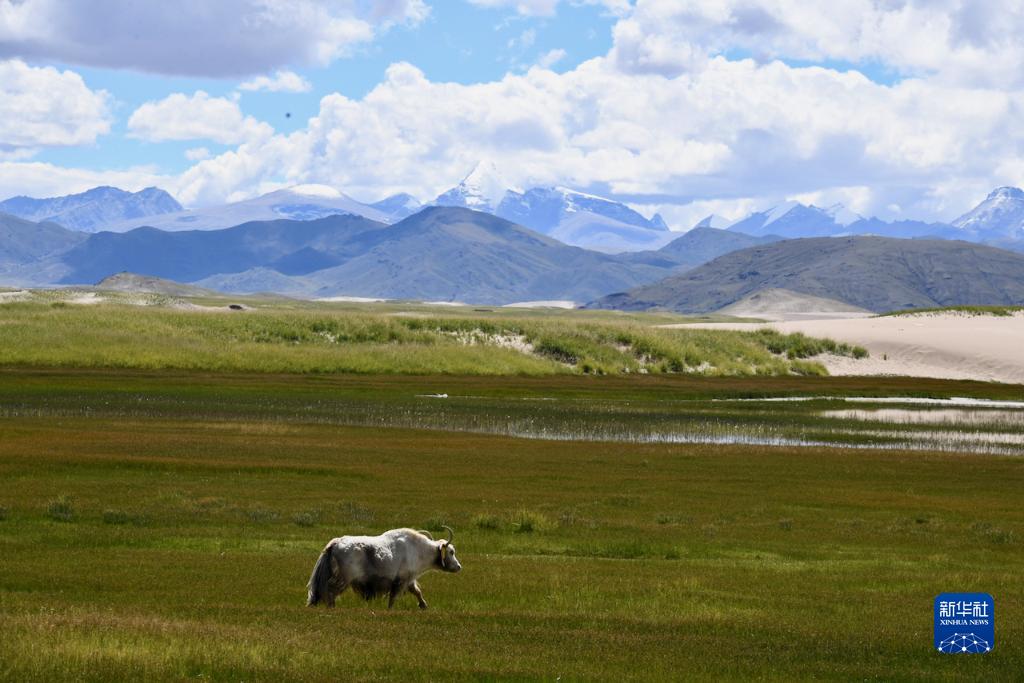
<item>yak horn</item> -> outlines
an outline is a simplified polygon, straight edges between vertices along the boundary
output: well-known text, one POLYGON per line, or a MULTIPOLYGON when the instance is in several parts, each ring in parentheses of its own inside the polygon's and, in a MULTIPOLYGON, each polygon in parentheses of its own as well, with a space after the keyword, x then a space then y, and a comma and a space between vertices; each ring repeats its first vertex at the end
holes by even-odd
POLYGON ((453 539, 453 531, 450 527, 446 526, 442 526, 442 528, 446 530, 448 535, 447 542, 451 543, 453 539))
POLYGON ((418 530, 418 534, 419 533, 427 537, 431 540, 433 541, 434 540, 432 535, 429 531, 425 530, 418 530))

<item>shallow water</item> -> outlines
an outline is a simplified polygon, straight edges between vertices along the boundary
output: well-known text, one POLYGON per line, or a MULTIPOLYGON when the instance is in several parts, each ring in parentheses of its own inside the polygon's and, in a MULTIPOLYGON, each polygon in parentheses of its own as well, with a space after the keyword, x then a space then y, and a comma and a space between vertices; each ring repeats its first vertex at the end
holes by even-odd
POLYGON ((931 410, 889 408, 876 410, 860 409, 831 410, 820 413, 822 417, 838 419, 877 422, 900 425, 921 424, 951 426, 1001 426, 1024 427, 1024 410, 998 409, 977 410, 952 408, 931 410))

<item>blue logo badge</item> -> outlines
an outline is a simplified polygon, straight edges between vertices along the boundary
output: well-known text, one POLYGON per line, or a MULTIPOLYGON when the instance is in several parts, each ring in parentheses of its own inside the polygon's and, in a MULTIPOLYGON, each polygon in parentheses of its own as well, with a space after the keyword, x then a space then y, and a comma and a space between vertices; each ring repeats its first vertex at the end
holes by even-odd
POLYGON ((984 593, 944 593, 937 596, 934 601, 934 647, 940 652, 953 654, 960 653, 987 653, 994 647, 994 601, 991 595, 984 593))

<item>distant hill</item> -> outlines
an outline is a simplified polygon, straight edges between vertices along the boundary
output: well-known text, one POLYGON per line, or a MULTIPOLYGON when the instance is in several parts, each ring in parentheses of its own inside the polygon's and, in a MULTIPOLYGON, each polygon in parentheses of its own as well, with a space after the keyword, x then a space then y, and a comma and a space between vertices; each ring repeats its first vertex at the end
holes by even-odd
POLYGON ((235 293, 273 292, 301 296, 355 296, 472 302, 494 304, 536 300, 588 301, 611 291, 657 280, 671 272, 672 267, 630 262, 623 258, 572 247, 523 227, 485 213, 450 207, 430 207, 392 226, 357 216, 337 215, 310 221, 283 220, 247 223, 226 230, 166 232, 145 226, 125 233, 99 232, 56 258, 60 284, 87 284, 124 270, 235 293))
POLYGON ((148 226, 123 233, 106 232, 95 234, 63 255, 60 259, 67 269, 60 282, 64 284, 84 284, 96 282, 114 273, 125 271, 185 282, 193 282, 216 274, 241 272, 252 268, 277 264, 289 274, 301 275, 343 262, 363 249, 360 238, 367 233, 387 229, 387 225, 356 216, 336 215, 316 220, 306 221, 283 220, 246 223, 226 230, 166 232, 148 226))
POLYGON ((96 289, 124 292, 149 293, 183 297, 196 297, 215 296, 221 294, 216 291, 161 278, 136 274, 134 273, 122 272, 107 277, 96 284, 96 289))
POLYGON ((741 249, 782 240, 783 238, 776 235, 752 236, 740 232, 708 227, 696 227, 658 250, 659 254, 676 258, 679 263, 693 267, 706 263, 724 254, 741 249))
POLYGON ((87 239, 87 235, 49 222, 37 223, 14 216, 0 213, 0 264, 19 265, 30 263, 65 251, 87 239))
POLYGON ((590 307, 626 310, 664 309, 687 313, 715 312, 762 290, 779 289, 838 301, 876 312, 898 309, 955 305, 1024 304, 1024 255, 968 242, 859 236, 855 237, 794 239, 731 252, 691 271, 595 301, 590 307))
POLYGON ((165 191, 152 187, 133 193, 112 187, 104 186, 94 188, 82 193, 58 197, 40 199, 22 196, 10 198, 0 203, 0 211, 36 222, 53 222, 70 229, 88 232, 94 232, 125 220, 140 219, 182 210, 181 205, 165 191))
POLYGON ((373 203, 370 206, 388 216, 394 222, 404 219, 422 209, 422 205, 416 198, 409 194, 405 193, 399 193, 373 203))

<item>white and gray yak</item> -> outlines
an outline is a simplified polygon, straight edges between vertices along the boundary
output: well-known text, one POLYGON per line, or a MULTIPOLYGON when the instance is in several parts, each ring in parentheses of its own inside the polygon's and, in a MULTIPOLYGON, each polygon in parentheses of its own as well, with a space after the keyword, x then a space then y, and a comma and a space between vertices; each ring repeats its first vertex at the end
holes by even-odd
POLYGON ((435 569, 452 573, 461 572, 461 564, 457 558, 451 528, 444 527, 448 533, 448 539, 436 541, 427 533, 405 528, 387 531, 378 536, 343 536, 330 541, 319 556, 308 584, 308 606, 323 604, 333 608, 337 596, 350 587, 367 601, 385 594, 389 595, 388 608, 392 607, 397 596, 408 590, 416 597, 421 609, 427 609, 427 605, 417 580, 425 572, 435 569))

